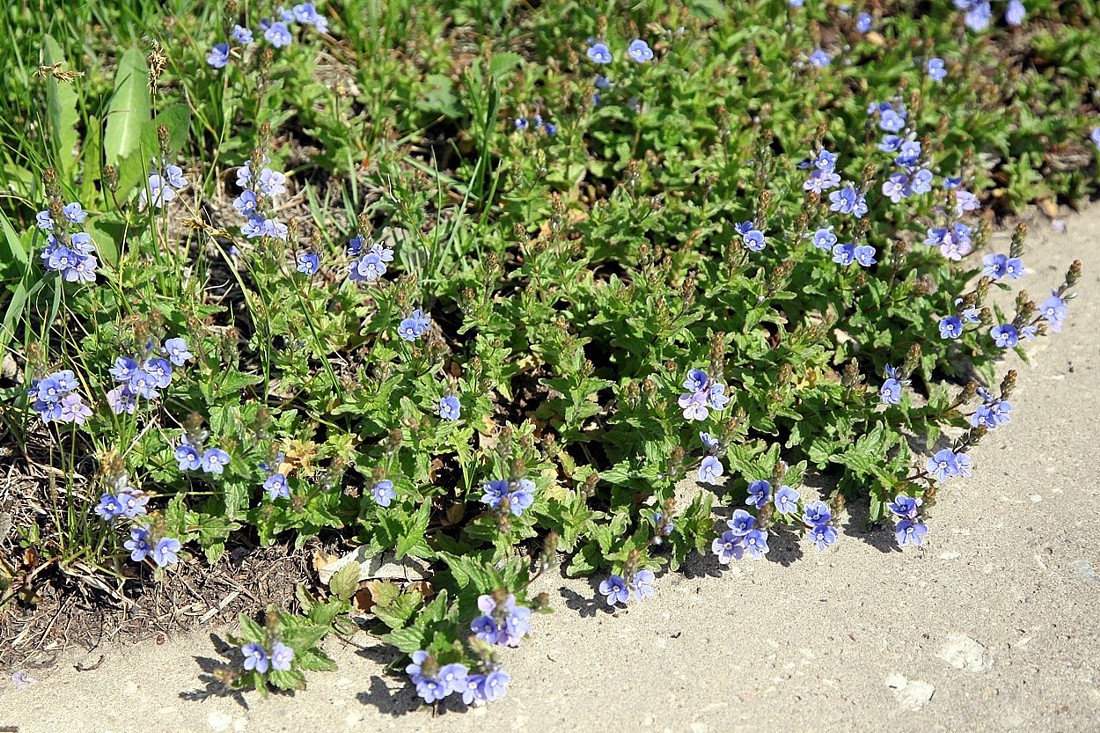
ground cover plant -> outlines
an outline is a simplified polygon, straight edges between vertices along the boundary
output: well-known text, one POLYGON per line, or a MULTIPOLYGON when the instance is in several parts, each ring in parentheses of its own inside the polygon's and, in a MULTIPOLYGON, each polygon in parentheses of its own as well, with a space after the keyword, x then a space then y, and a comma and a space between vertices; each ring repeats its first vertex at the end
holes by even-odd
POLYGON ((292 690, 332 664, 319 645, 327 635, 366 626, 403 655, 396 663, 426 703, 479 704, 507 694, 506 660, 554 602, 527 589, 544 572, 592 577, 593 601, 610 608, 644 601, 693 554, 720 565, 766 559, 783 547, 843 553, 843 514, 911 549, 925 543, 938 490, 975 470, 967 450, 1011 418, 1015 373, 997 368, 1005 353, 1061 329, 1081 265, 1066 262, 1063 280, 1044 281, 1026 255, 1023 225, 1003 250, 989 248, 992 227, 1030 202, 1074 202, 1095 190, 1099 18, 1094 2, 993 3, 651 2, 606 14, 580 3, 358 2, 322 4, 86 5, 65 18, 23 5, 4 10, 3 165, 0 271, 5 276, 3 442, 25 479, 1 507, 0 606, 33 609, 43 584, 76 578, 104 598, 129 598, 175 582, 188 566, 225 566, 233 553, 278 545, 326 547, 320 577, 262 615, 241 614, 235 662, 218 673, 225 687, 292 690))

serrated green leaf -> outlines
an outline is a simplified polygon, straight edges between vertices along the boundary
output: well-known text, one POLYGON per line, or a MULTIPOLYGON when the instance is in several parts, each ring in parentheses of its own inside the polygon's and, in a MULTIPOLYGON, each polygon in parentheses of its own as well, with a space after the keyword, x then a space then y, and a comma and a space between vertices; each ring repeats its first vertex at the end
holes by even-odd
POLYGON ((333 595, 340 599, 345 601, 350 600, 358 588, 359 581, 360 567, 359 563, 353 561, 340 568, 331 578, 329 582, 329 588, 333 595))

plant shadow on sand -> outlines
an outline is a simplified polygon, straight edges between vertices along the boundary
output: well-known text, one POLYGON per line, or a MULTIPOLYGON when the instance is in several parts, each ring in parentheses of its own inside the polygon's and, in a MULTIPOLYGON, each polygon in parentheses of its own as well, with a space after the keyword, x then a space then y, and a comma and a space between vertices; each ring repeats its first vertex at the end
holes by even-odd
POLYGON ((219 669, 239 667, 241 662, 241 656, 235 647, 214 633, 210 633, 210 639, 215 651, 220 655, 221 659, 198 656, 193 657, 200 668, 199 681, 205 686, 199 689, 180 692, 178 697, 183 700, 199 702, 215 697, 231 698, 246 711, 249 707, 244 695, 244 691, 231 688, 220 679, 218 673, 219 669))

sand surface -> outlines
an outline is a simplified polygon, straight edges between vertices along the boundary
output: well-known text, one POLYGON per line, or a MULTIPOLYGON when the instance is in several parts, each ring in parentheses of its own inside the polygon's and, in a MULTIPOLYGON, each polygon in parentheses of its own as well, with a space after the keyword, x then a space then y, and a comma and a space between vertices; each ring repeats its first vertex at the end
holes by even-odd
POLYGON ((594 601, 594 583, 546 579, 556 613, 535 618, 530 640, 503 655, 513 681, 505 701, 466 712, 420 708, 405 680, 382 673, 394 654, 363 635, 359 649, 332 638, 326 647, 339 663, 339 672, 312 674, 308 691, 291 696, 206 696, 204 668, 221 659, 210 636, 224 637, 225 629, 72 655, 52 670, 27 670, 36 683, 17 685, 6 672, 0 682, 0 729, 25 733, 261 731, 626 731, 1085 731, 1100 730, 1100 492, 1095 476, 1100 428, 1100 206, 1068 219, 1068 233, 1058 234, 1040 217, 1029 240, 1027 287, 1040 301, 1076 256, 1086 264, 1064 333, 1027 345, 1033 366, 1021 365, 1012 423, 996 430, 972 453, 976 475, 941 492, 924 549, 898 551, 887 531, 865 536, 847 518, 839 547, 820 555, 804 540, 800 559, 776 547, 772 562, 744 562, 722 572, 710 557, 659 580, 657 598, 611 614, 594 601), (77 671, 76 663, 92 664, 105 655, 95 671, 77 671))

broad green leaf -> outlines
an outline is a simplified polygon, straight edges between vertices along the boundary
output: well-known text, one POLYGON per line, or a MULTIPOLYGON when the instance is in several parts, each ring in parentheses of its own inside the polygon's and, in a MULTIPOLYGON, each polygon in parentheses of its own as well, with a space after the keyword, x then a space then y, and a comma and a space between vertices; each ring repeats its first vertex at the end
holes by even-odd
POLYGON ((170 152, 179 150, 186 142, 190 121, 189 111, 185 104, 177 104, 163 110, 151 120, 145 120, 140 133, 139 145, 118 165, 119 187, 120 196, 125 197, 139 184, 150 171, 152 158, 160 154, 160 146, 158 129, 163 125, 168 131, 168 147, 170 152))
MULTIPOLYGON (((72 82, 64 82, 47 75, 46 79, 47 113, 50 125, 50 133, 56 155, 57 166, 64 179, 68 179, 74 165, 74 152, 78 142, 76 127, 79 120, 77 108, 77 94, 72 82)), ((43 40, 43 60, 45 65, 64 64, 66 60, 58 43, 52 36, 46 35, 43 40)))
MULTIPOLYGON (((137 49, 128 49, 121 58, 116 71, 114 89, 109 105, 103 144, 106 163, 117 166, 139 149, 143 130, 150 119, 151 103, 148 83, 149 72, 144 55, 137 49)), ((156 150, 155 146, 150 153, 156 150)))

